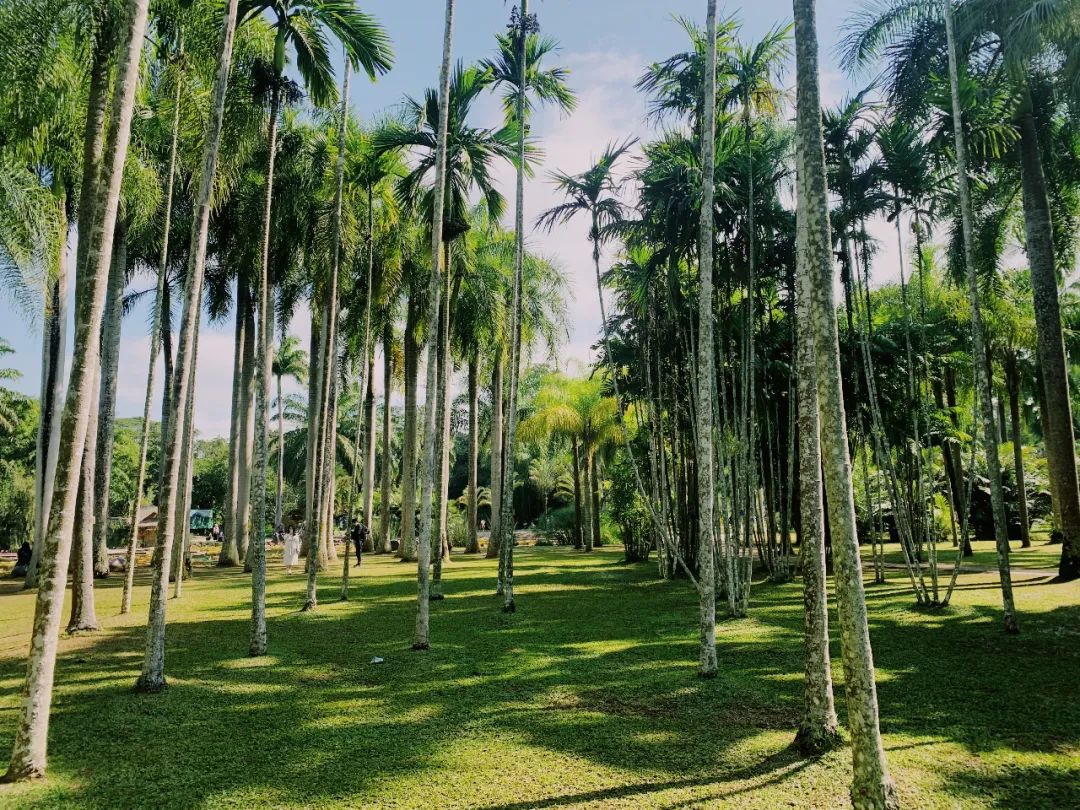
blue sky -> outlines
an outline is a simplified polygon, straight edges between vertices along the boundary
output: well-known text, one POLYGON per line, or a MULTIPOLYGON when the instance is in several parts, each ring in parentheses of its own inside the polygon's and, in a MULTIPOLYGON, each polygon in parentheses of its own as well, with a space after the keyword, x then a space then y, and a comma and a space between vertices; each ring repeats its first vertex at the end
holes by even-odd
MULTIPOLYGON (((631 135, 648 137, 644 100, 632 87, 645 65, 684 48, 684 35, 672 16, 704 19, 705 0, 533 0, 529 6, 538 14, 542 30, 562 42, 558 61, 571 69, 571 83, 579 96, 579 109, 569 118, 550 111, 540 113, 533 126, 545 154, 544 164, 527 188, 526 221, 531 224, 539 213, 557 201, 546 179, 547 170, 581 171, 608 142, 631 135)), ((394 42, 397 61, 392 72, 373 84, 364 79, 354 80, 351 98, 355 114, 366 118, 393 107, 405 94, 416 95, 435 83, 440 58, 444 3, 440 0, 370 0, 360 5, 383 22, 394 42)), ((557 259, 570 277, 570 333, 558 356, 585 362, 600 325, 594 280, 584 223, 575 223, 552 234, 529 233, 531 247, 557 259)), ((196 427, 202 437, 228 435, 233 325, 230 320, 203 327, 197 376, 196 427)), ((501 0, 458 0, 454 56, 471 62, 491 54, 495 33, 504 29, 512 5, 501 0)), ((118 416, 141 415, 149 348, 146 314, 137 310, 124 320, 118 390, 118 416)), ((859 84, 839 73, 834 53, 844 20, 866 0, 818 0, 823 100, 835 104, 859 84)), ((40 326, 28 322, 0 295, 0 336, 11 342, 17 353, 6 362, 24 374, 14 387, 36 397, 39 388, 40 326)), ((721 13, 742 20, 742 37, 750 39, 791 18, 791 0, 757 0, 746 5, 721 1, 721 13)), ((477 124, 496 126, 501 112, 494 97, 476 108, 477 124)), ((888 277, 896 256, 884 230, 881 276, 888 277)), ((307 345, 308 331, 306 310, 300 313, 290 329, 307 345)), ((504 193, 512 192, 512 173, 508 167, 498 173, 504 193)), ((151 286, 147 276, 133 280, 133 289, 151 286)), ((795 75, 789 69, 785 78, 790 86, 795 75)))

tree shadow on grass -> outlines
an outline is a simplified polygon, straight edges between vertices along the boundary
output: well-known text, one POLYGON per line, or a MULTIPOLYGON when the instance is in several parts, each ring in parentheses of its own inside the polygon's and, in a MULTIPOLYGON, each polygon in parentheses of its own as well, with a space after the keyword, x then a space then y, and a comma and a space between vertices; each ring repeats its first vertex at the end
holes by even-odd
MULTIPOLYGON (((61 656, 51 740, 51 772, 60 779, 54 789, 20 794, 20 807, 155 807, 360 805, 397 800, 422 806, 478 806, 511 810, 585 803, 653 801, 664 791, 690 795, 687 804, 716 801, 782 783, 810 765, 786 747, 799 715, 803 658, 800 584, 755 587, 750 618, 719 624, 720 676, 708 682, 695 678, 697 602, 684 583, 657 582, 650 566, 611 566, 610 561, 548 549, 523 551, 518 559, 519 613, 500 614, 492 585, 493 561, 467 559, 446 570, 447 601, 432 604, 432 651, 411 652, 415 584, 407 570, 382 566, 356 580, 351 602, 338 603, 334 572, 323 576, 318 613, 298 613, 304 578, 271 575, 269 656, 247 659, 249 579, 234 570, 199 570, 168 628, 167 692, 153 697, 130 690, 141 663, 143 625, 116 628, 61 656), (540 768, 568 767, 584 768, 552 784, 537 785, 521 778, 540 768), (527 751, 543 751, 541 761, 521 760, 527 751)), ((1075 640, 1038 629, 1077 626, 1080 610, 1066 607, 1040 617, 1024 637, 1004 639, 992 608, 975 608, 929 617, 907 611, 908 592, 876 597, 871 613, 883 731, 955 740, 973 751, 1062 749, 1076 741, 1080 720, 1071 706, 1061 707, 1064 679, 1077 662, 1075 640), (1006 705, 1017 688, 1026 699, 1006 705)), ((23 666, 20 660, 0 659, 0 703, 13 708, 23 666)), ((1047 768, 1037 789, 1058 796, 1062 772, 1047 768)), ((0 715, 0 750, 10 744, 12 708, 0 715)))

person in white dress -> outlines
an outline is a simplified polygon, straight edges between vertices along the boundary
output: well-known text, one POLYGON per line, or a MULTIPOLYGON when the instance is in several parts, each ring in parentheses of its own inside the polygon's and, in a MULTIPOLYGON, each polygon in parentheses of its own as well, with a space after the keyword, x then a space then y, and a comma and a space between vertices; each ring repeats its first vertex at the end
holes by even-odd
POLYGON ((292 568, 297 564, 299 556, 299 539, 295 531, 291 531, 286 536, 284 543, 284 548, 283 561, 289 575, 292 573, 292 568))

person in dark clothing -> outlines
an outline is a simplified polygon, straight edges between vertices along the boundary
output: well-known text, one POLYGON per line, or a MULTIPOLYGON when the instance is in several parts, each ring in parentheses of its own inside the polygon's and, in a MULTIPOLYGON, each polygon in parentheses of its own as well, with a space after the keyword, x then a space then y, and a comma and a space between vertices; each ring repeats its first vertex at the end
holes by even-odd
POLYGON ((351 532, 351 539, 355 550, 358 566, 362 561, 362 549, 368 535, 368 528, 360 520, 354 520, 351 532))
POLYGON ((11 575, 14 578, 18 578, 25 577, 32 557, 32 547, 28 541, 24 541, 17 552, 16 564, 11 575))

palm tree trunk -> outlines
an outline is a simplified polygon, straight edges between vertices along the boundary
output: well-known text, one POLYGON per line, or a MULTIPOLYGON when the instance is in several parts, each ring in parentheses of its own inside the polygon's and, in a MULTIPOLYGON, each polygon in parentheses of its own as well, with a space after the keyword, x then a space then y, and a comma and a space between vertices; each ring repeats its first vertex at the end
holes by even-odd
POLYGON ((592 503, 591 494, 592 490, 591 481, 592 477, 591 470, 591 451, 586 450, 583 454, 582 479, 582 491, 584 508, 583 512, 584 522, 584 552, 590 552, 594 551, 594 535, 592 529, 592 503))
POLYGON ((74 549, 72 553, 72 597, 67 632, 94 631, 101 629, 95 611, 94 589, 93 528, 94 474, 96 455, 96 436, 98 424, 98 410, 99 374, 94 387, 90 393, 91 407, 79 481, 79 492, 76 502, 74 549))
POLYGON ((717 55, 716 50, 717 0, 709 0, 707 7, 706 40, 708 44, 701 136, 702 172, 702 196, 699 220, 699 326, 697 354, 697 430, 698 460, 697 471, 699 530, 697 559, 699 602, 699 659, 698 676, 706 678, 715 677, 717 668, 715 618, 715 578, 714 547, 715 471, 713 405, 717 388, 714 349, 713 283, 715 138, 716 84, 717 55))
POLYGON ((230 427, 226 493, 226 500, 223 510, 223 539, 217 563, 218 567, 231 567, 239 564, 235 519, 238 495, 240 443, 243 419, 242 406, 243 384, 243 354, 246 337, 244 310, 245 286, 238 277, 237 285, 234 330, 234 355, 230 417, 230 427))
POLYGON ((520 0, 520 30, 515 34, 519 74, 517 78, 516 120, 522 124, 518 127, 515 208, 515 254, 511 301, 508 397, 506 404, 506 432, 504 442, 504 462, 501 469, 499 532, 503 612, 514 612, 516 608, 513 590, 513 550, 515 539, 513 511, 514 477, 518 414, 518 396, 521 356, 522 287, 525 246, 524 241, 524 185, 526 164, 525 137, 525 97, 527 90, 527 42, 529 22, 528 0, 520 0))
MULTIPOLYGON (((413 648, 419 650, 429 648, 429 565, 433 538, 432 507, 434 485, 435 449, 438 426, 436 417, 438 328, 429 328, 425 340, 426 371, 427 381, 425 411, 424 462, 421 467, 424 475, 421 490, 421 527, 417 545, 418 573, 417 612, 413 648)), ((439 96, 439 118, 437 135, 431 246, 432 265, 427 294, 427 310, 433 318, 438 316, 441 293, 440 259, 443 233, 449 114, 450 69, 455 0, 446 0, 446 5, 439 96)))
POLYGON ((162 302, 164 297, 172 207, 179 124, 179 107, 177 103, 174 114, 169 167, 167 179, 164 219, 157 285, 154 301, 154 316, 150 334, 149 359, 141 429, 139 459, 136 478, 135 496, 133 500, 125 575, 125 583, 122 598, 120 614, 130 613, 138 539, 139 513, 144 491, 150 431, 150 421, 157 362, 157 353, 160 337, 162 302))
POLYGON ((255 375, 257 334, 255 324, 256 302, 246 293, 247 304, 244 311, 244 355, 242 359, 241 398, 241 422, 238 440, 238 474, 236 508, 234 518, 238 563, 243 561, 247 573, 248 560, 252 474, 252 461, 254 453, 255 399, 255 375))
POLYGON ((797 147, 799 151, 798 215, 805 220, 805 239, 812 334, 815 358, 825 490, 834 558, 846 691, 853 752, 852 804, 855 810, 876 810, 898 807, 898 799, 889 772, 880 736, 876 689, 860 562, 844 405, 842 396, 838 334, 833 293, 831 240, 823 142, 821 123, 815 0, 794 0, 797 77, 797 147))
MULTIPOLYGON (((190 520, 193 485, 194 424, 194 410, 196 379, 193 373, 185 404, 184 441, 179 478, 182 493, 178 503, 178 510, 176 518, 178 541, 174 543, 174 552, 172 564, 173 577, 175 581, 174 598, 181 598, 190 541, 190 520)), ((198 350, 201 319, 196 321, 192 357, 192 369, 197 368, 198 350)))
POLYGON ((389 318, 384 325, 383 340, 383 396, 381 469, 380 484, 380 516, 378 552, 383 553, 390 551, 391 489, 391 471, 392 467, 390 459, 392 434, 392 418, 391 395, 393 364, 393 325, 389 318))
MULTIPOLYGON (((161 325, 161 345, 163 361, 163 392, 168 392, 173 389, 174 358, 173 353, 173 331, 172 292, 167 279, 162 300, 161 325)), ((167 449, 168 434, 170 422, 170 396, 163 393, 160 409, 159 430, 160 458, 157 491, 159 498, 163 487, 163 477, 165 473, 164 461, 167 449)))
POLYGON ((109 577, 108 530, 109 507, 115 426, 115 412, 123 295, 127 272, 127 250, 126 235, 122 223, 117 223, 114 258, 107 287, 103 329, 98 431, 96 445, 97 457, 95 466, 93 539, 94 553, 94 577, 109 577))
POLYGON ((282 518, 284 478, 284 431, 282 381, 282 377, 279 373, 276 377, 277 407, 278 411, 277 440, 277 463, 275 505, 275 518, 274 522, 275 530, 282 525, 282 518))
POLYGON ((158 561, 152 584, 144 663, 136 688, 142 691, 159 691, 165 687, 164 666, 166 606, 168 566, 175 527, 174 499, 178 493, 179 462, 182 445, 184 409, 178 406, 186 401, 193 374, 195 327, 200 311, 211 200, 224 114, 226 91, 236 16, 237 0, 230 0, 225 8, 215 81, 203 155, 203 169, 195 206, 187 272, 185 282, 185 301, 177 359, 178 380, 169 429, 168 451, 164 457, 164 483, 159 501, 159 520, 157 546, 158 561))
MULTIPOLYGON (((999 573, 1001 584, 1005 631, 1009 633, 1018 633, 1018 625, 1013 601, 1006 518, 991 383, 985 363, 985 331, 982 319, 979 288, 974 257, 973 218, 970 195, 965 138, 962 127, 957 124, 954 128, 958 187, 961 212, 969 302, 971 312, 972 354, 984 436, 984 447, 990 486, 999 573)), ((945 0, 945 17, 948 41, 952 111, 954 122, 962 122, 957 71, 957 57, 953 29, 953 13, 952 0, 945 0)))
POLYGON ((116 69, 116 80, 101 179, 101 205, 95 208, 92 221, 83 220, 90 243, 81 295, 77 300, 78 313, 71 372, 62 421, 57 473, 48 525, 39 564, 39 583, 25 680, 17 720, 12 755, 4 781, 20 781, 45 775, 47 736, 59 629, 72 539, 73 521, 82 453, 85 444, 100 350, 100 329, 124 164, 126 160, 142 44, 147 20, 148 0, 129 0, 116 69))
POLYGON ((274 351, 274 315, 269 263, 273 188, 281 97, 279 84, 275 84, 271 97, 268 127, 268 158, 264 201, 258 307, 260 319, 255 388, 254 457, 254 519, 250 534, 252 581, 252 607, 249 652, 251 656, 265 655, 267 648, 267 635, 265 593, 266 589, 265 531, 266 521, 266 478, 268 466, 268 410, 274 351))
POLYGON ((469 426, 468 485, 467 531, 468 541, 466 553, 474 554, 479 552, 478 522, 477 509, 479 440, 478 431, 478 350, 474 347, 469 359, 468 370, 469 426))
POLYGON ((1033 115, 1030 87, 1024 84, 1019 146, 1021 159, 1026 246, 1030 266, 1037 334, 1038 357, 1046 396, 1045 443, 1049 474, 1054 481, 1052 491, 1058 498, 1057 513, 1063 538, 1062 552, 1059 567, 1059 579, 1067 581, 1080 577, 1080 488, 1077 471, 1067 364, 1062 331, 1052 220, 1039 142, 1033 115))
POLYGON ((108 481, 104 481, 104 493, 99 491, 101 482, 97 466, 102 457, 111 460, 111 428, 108 435, 109 446, 101 447, 99 443, 103 430, 102 417, 111 422, 112 404, 102 405, 103 374, 111 367, 111 387, 114 401, 115 393, 121 299, 126 273, 126 247, 122 222, 115 225, 113 249, 103 313, 101 353, 95 387, 91 396, 92 402, 87 436, 83 454, 79 493, 76 510, 77 547, 73 559, 73 573, 71 611, 67 628, 68 633, 101 629, 96 614, 93 581, 101 567, 108 573, 108 558, 107 551, 108 481), (100 541, 103 551, 98 548, 99 529, 95 523, 101 519, 100 541))
POLYGON ((412 292, 408 301, 405 328, 403 339, 405 387, 404 397, 405 401, 404 415, 401 481, 401 531, 399 554, 403 561, 410 562, 416 560, 416 538, 415 534, 416 494, 417 423, 418 409, 417 396, 419 365, 419 347, 416 340, 416 333, 421 305, 419 299, 421 292, 412 292))
POLYGON ((576 435, 572 440, 572 456, 575 514, 575 524, 574 547, 579 550, 583 548, 583 538, 582 501, 580 449, 576 435))
MULTIPOLYGON (((492 375, 492 410, 490 434, 491 455, 489 488, 490 492, 490 528, 486 556, 489 560, 499 555, 499 543, 501 535, 499 528, 499 518, 501 514, 501 497, 503 454, 503 417, 504 413, 503 366, 503 347, 500 343, 495 350, 492 375)), ((498 590, 501 595, 502 584, 500 576, 498 590)))
POLYGON ((591 455, 590 464, 591 468, 590 473, 591 484, 593 545, 597 547, 602 546, 601 523, 601 489, 602 483, 596 453, 591 455))
MULTIPOLYGON (((372 338, 373 277, 375 273, 375 188, 371 185, 367 186, 367 267, 366 292, 364 304, 364 375, 361 379, 361 393, 364 397, 364 416, 363 423, 366 428, 364 447, 364 524, 367 528, 367 534, 364 540, 364 552, 375 551, 375 533, 372 529, 372 513, 375 501, 375 344, 372 338)), ((345 556, 349 557, 349 541, 346 537, 345 556)), ((352 505, 350 504, 348 519, 352 520, 352 505)), ((345 151, 342 140, 342 156, 345 151)), ((343 125, 340 131, 345 132, 343 125)))
POLYGON ((371 529, 373 522, 376 452, 376 424, 374 378, 375 371, 374 352, 368 353, 366 381, 367 395, 365 399, 363 424, 365 433, 362 499, 364 524, 368 529, 364 547, 365 552, 374 552, 374 533, 371 529))
POLYGON ((320 468, 319 459, 322 445, 319 439, 321 432, 321 397, 327 323, 321 312, 321 308, 314 308, 311 314, 310 356, 311 360, 308 388, 308 419, 306 443, 305 484, 305 541, 300 554, 309 559, 318 559, 310 553, 317 541, 318 506, 320 497, 319 488, 321 479, 317 472, 320 468))
POLYGON ((796 744, 805 755, 817 756, 841 743, 835 709, 830 656, 824 535, 824 509, 822 489, 820 436, 814 348, 808 294, 810 268, 806 253, 806 217, 799 215, 797 226, 797 264, 795 304, 797 323, 797 388, 798 406, 800 531, 805 615, 804 630, 805 667, 803 716, 796 737, 796 744))
POLYGON ((1019 399, 1020 391, 1020 376, 1016 352, 1007 351, 1004 364, 1010 409, 1011 439, 1013 447, 1016 486, 1016 493, 1021 531, 1021 545, 1025 548, 1030 547, 1030 530, 1026 489, 1019 399))
POLYGON ((438 467, 435 481, 437 502, 436 524, 433 530, 434 553, 432 586, 429 598, 439 600, 444 598, 441 588, 443 559, 448 553, 448 493, 450 438, 450 423, 449 378, 452 371, 450 349, 450 313, 452 306, 450 290, 451 267, 449 242, 444 242, 444 285, 441 304, 438 385, 438 436, 437 451, 438 467))
POLYGON ((62 200, 59 204, 61 246, 57 254, 57 269, 49 288, 43 328, 42 365, 40 400, 40 416, 35 455, 35 486, 33 552, 23 587, 29 589, 37 586, 37 566, 47 527, 47 514, 52 499, 60 437, 60 418, 62 409, 64 360, 66 345, 68 277, 67 268, 67 250, 68 224, 65 205, 62 200))

